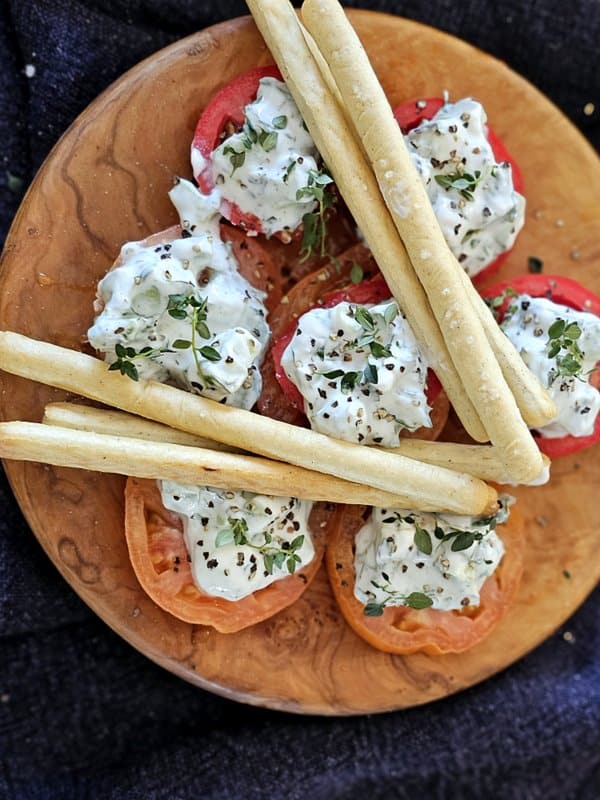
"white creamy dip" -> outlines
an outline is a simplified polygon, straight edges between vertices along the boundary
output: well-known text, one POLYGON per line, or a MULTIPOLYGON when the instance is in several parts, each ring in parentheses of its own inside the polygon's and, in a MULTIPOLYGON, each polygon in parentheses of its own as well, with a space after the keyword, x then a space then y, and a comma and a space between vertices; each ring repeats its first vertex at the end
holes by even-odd
MULTIPOLYGON (((214 183, 224 201, 235 205, 242 211, 259 219, 266 235, 282 231, 294 231, 302 222, 303 216, 316 208, 317 203, 310 193, 299 198, 296 194, 307 187, 310 176, 318 173, 317 159, 318 153, 296 105, 285 84, 276 78, 261 78, 256 100, 244 108, 245 122, 242 130, 227 138, 212 154, 212 166, 214 183)), ((204 166, 192 150, 194 168, 204 166)))
POLYGON ((314 549, 307 523, 313 502, 286 497, 274 497, 244 492, 183 485, 172 481, 161 481, 160 486, 162 501, 166 508, 178 514, 183 522, 186 547, 191 558, 192 577, 197 587, 207 594, 233 601, 241 599, 299 570, 310 563, 314 557, 314 549))
POLYGON ((432 427, 426 395, 427 364, 411 329, 394 300, 375 305, 359 305, 343 302, 331 308, 315 308, 299 318, 295 335, 282 355, 282 368, 304 397, 304 409, 313 429, 340 439, 366 444, 375 444, 390 447, 398 446, 402 429, 414 430, 422 426, 432 427))
POLYGON ((490 145, 486 138, 486 114, 481 104, 467 97, 455 103, 446 103, 431 120, 425 120, 405 136, 409 152, 426 188, 435 213, 450 248, 468 274, 474 277, 503 252, 511 248, 524 223, 525 198, 514 190, 511 167, 508 162, 497 163, 490 145))
POLYGON ((218 401, 250 409, 259 397, 262 386, 260 367, 270 335, 264 303, 265 294, 255 288, 237 272, 237 265, 230 248, 219 236, 217 203, 214 196, 204 197, 189 181, 180 181, 170 195, 179 212, 184 233, 183 238, 150 246, 141 242, 126 243, 121 250, 120 265, 108 273, 98 286, 99 297, 104 307, 87 333, 89 341, 112 366, 121 359, 133 364, 139 377, 169 383, 218 401), (123 348, 131 348, 124 355, 123 348))
POLYGON ((374 508, 372 515, 356 536, 355 573, 355 595, 367 608, 366 613, 376 616, 387 606, 410 605, 414 599, 424 601, 414 607, 429 607, 446 611, 479 605, 481 586, 495 570, 504 555, 504 546, 493 528, 507 519, 509 499, 505 496, 501 501, 501 510, 492 517, 480 518, 445 514, 374 508))
POLYGON ((502 329, 517 349, 526 365, 549 391, 557 407, 557 416, 552 422, 538 430, 541 435, 551 439, 569 435, 580 437, 589 435, 593 432, 597 416, 600 410, 600 391, 589 383, 589 375, 600 359, 600 318, 591 313, 578 311, 543 298, 533 298, 525 294, 512 299, 507 315, 502 325, 502 329), (564 359, 569 356, 569 344, 572 340, 582 355, 575 355, 574 370, 577 363, 580 367, 576 375, 560 374, 569 371, 569 362, 564 363, 564 359), (557 339, 550 339, 550 329, 559 319, 564 321, 566 334, 557 339), (551 357, 552 341, 558 341, 562 345, 556 356, 551 357), (570 329, 577 338, 569 339, 569 326, 577 326, 570 329))

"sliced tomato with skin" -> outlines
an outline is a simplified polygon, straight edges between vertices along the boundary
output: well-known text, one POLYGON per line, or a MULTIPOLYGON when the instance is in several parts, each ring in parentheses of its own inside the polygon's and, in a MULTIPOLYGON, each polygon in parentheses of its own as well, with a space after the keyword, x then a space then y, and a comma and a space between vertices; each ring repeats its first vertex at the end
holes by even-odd
POLYGON ((311 562, 294 574, 279 580, 245 598, 234 602, 204 594, 194 584, 180 520, 177 515, 164 508, 156 482, 143 479, 129 478, 126 485, 125 498, 125 532, 131 562, 135 573, 143 589, 157 605, 177 618, 188 623, 211 626, 223 633, 233 633, 262 621, 293 604, 304 592, 315 576, 323 559, 325 532, 334 511, 333 505, 316 503, 310 516, 309 523, 316 554, 311 562))
MULTIPOLYGON (((443 106, 445 101, 441 98, 424 98, 403 103, 394 110, 394 115, 404 134, 415 128, 424 120, 432 119, 443 106)), ((514 190, 523 195, 524 185, 521 170, 501 140, 491 127, 487 126, 486 135, 497 163, 509 162, 511 166, 514 190)), ((492 262, 471 279, 475 282, 482 282, 499 269, 511 250, 507 250, 501 254, 492 262)))
MULTIPOLYGON (((527 294, 533 297, 545 298, 559 305, 564 305, 579 311, 585 311, 600 316, 600 296, 596 295, 572 279, 556 275, 526 274, 496 284, 486 288, 482 293, 483 298, 491 298, 500 297, 510 290, 520 295, 527 294)), ((579 437, 568 435, 558 438, 545 437, 533 432, 540 450, 551 459, 571 454, 591 446, 600 440, 600 414, 598 414, 592 435, 579 437)), ((509 306, 514 299, 511 295, 507 294, 502 304, 494 309, 497 320, 501 323, 509 306)), ((590 375, 590 383, 600 391, 600 369, 590 375)))
POLYGON ((211 163, 211 154, 221 142, 224 136, 229 135, 242 127, 245 118, 244 111, 245 107, 256 99, 260 79, 270 77, 283 80, 281 73, 275 65, 255 68, 234 79, 215 94, 204 110, 197 124, 191 148, 198 150, 206 163, 201 171, 195 177, 202 192, 209 193, 214 187, 211 163))
POLYGON ((326 567, 334 595, 346 621, 358 635, 374 647, 387 653, 406 654, 421 652, 433 655, 464 652, 482 641, 505 615, 513 600, 522 577, 524 540, 522 518, 513 506, 508 522, 497 529, 505 547, 505 553, 496 571, 485 582, 480 593, 480 606, 469 606, 459 611, 443 611, 431 609, 414 610, 404 606, 386 607, 380 617, 365 616, 363 603, 354 596, 355 573, 354 564, 356 535, 364 523, 366 510, 356 506, 340 506, 330 528, 326 557, 326 567))
MULTIPOLYGON (((359 244, 351 248, 335 261, 306 277, 292 288, 275 311, 272 320, 272 346, 263 366, 263 390, 258 402, 258 408, 262 413, 293 424, 307 426, 302 395, 285 373, 281 365, 282 354, 295 334, 298 317, 315 307, 332 307, 344 301, 360 304, 381 302, 390 298, 391 293, 368 248, 359 244), (352 271, 357 264, 362 269, 363 279, 357 284, 350 283, 352 271)), ((447 419, 449 406, 447 397, 433 371, 429 369, 427 383, 427 398, 431 408, 432 427, 401 434, 405 438, 437 438, 447 419)))

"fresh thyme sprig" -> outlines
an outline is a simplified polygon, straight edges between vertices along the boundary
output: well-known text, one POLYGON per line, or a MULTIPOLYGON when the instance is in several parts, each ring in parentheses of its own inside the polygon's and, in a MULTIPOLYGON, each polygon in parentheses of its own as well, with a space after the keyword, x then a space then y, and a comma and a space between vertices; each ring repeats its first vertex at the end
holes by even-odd
POLYGON ((483 173, 477 169, 473 174, 457 172, 453 174, 444 174, 435 176, 435 181, 441 186, 446 189, 456 189, 466 201, 474 201, 473 193, 479 183, 483 177, 483 173))
POLYGON ((248 528, 247 521, 242 518, 228 518, 229 527, 220 531, 215 540, 215 546, 220 547, 231 544, 248 546, 260 552, 263 557, 265 571, 272 575, 274 567, 281 569, 285 563, 289 573, 293 574, 301 560, 297 552, 302 546, 304 542, 304 535, 298 535, 290 542, 284 541, 279 545, 273 543, 273 537, 268 531, 264 532, 264 542, 261 546, 253 544, 248 538, 248 528))
POLYGON ((327 231, 325 215, 327 210, 333 206, 336 201, 336 197, 331 191, 327 191, 327 186, 333 183, 333 179, 324 171, 309 170, 306 186, 297 190, 296 195, 297 201, 307 198, 311 198, 317 201, 317 207, 315 211, 303 215, 303 238, 300 252, 303 261, 307 259, 314 254, 325 255, 325 250, 327 231))
MULTIPOLYGON (((389 581, 384 585, 378 583, 372 579, 371 584, 375 587, 385 592, 387 596, 383 601, 379 602, 371 601, 366 604, 363 612, 365 616, 381 616, 390 601, 401 601, 400 603, 396 602, 393 605, 403 605, 416 610, 420 610, 433 606, 433 600, 426 594, 422 592, 412 592, 407 595, 401 593, 396 590, 391 589, 389 581)), ((387 574, 381 573, 385 580, 388 580, 387 574)))
POLYGON ((278 136, 278 131, 286 127, 287 123, 287 118, 284 114, 276 117, 272 121, 272 125, 275 130, 261 129, 257 130, 252 127, 248 121, 245 122, 241 130, 242 137, 240 141, 243 150, 237 150, 230 144, 226 144, 223 149, 223 155, 229 155, 232 167, 231 178, 237 170, 245 163, 246 153, 257 143, 266 152, 270 152, 277 146, 278 136))
POLYGON ((556 360, 556 367, 551 368, 548 375, 548 387, 551 387, 555 380, 560 377, 572 377, 579 378, 582 372, 584 359, 584 354, 580 348, 577 341, 582 336, 582 331, 579 325, 575 322, 570 323, 558 317, 548 330, 548 358, 556 360))
MULTIPOLYGON (((199 346, 196 338, 210 339, 211 335, 206 322, 207 318, 207 298, 196 298, 192 293, 168 295, 167 313, 173 318, 179 320, 189 320, 191 324, 191 339, 178 339, 172 342, 173 349, 182 350, 191 348, 198 374, 207 382, 214 386, 216 381, 202 372, 199 356, 214 362, 222 360, 221 354, 213 347, 209 345, 199 346)), ((139 381, 139 373, 134 361, 141 358, 153 358, 160 355, 174 352, 169 348, 154 348, 146 346, 138 350, 132 347, 127 347, 119 343, 115 347, 116 360, 109 366, 109 371, 117 371, 135 381, 139 381)))
POLYGON ((160 354, 172 351, 165 349, 158 349, 146 346, 138 350, 130 346, 125 346, 117 342, 115 348, 116 360, 110 364, 109 371, 117 371, 135 381, 139 381, 139 373, 134 361, 135 359, 146 358, 151 358, 160 354))

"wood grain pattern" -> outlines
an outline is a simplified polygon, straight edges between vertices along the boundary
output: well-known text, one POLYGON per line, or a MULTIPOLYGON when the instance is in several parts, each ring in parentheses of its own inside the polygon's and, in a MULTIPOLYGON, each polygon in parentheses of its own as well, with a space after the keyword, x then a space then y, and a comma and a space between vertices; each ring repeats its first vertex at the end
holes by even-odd
MULTIPOLYGON (((437 699, 482 680, 513 662, 553 632, 584 599, 599 579, 600 512, 596 497, 600 479, 598 448, 556 462, 550 487, 516 490, 527 525, 526 575, 515 606, 489 639, 460 657, 390 656, 373 650, 346 626, 334 602, 323 571, 298 603, 261 625, 230 637, 180 622, 158 609, 141 591, 129 563, 123 533, 123 478, 33 464, 6 462, 6 470, 18 500, 34 532, 58 569, 91 608, 135 647, 166 668, 201 687, 244 702, 303 713, 350 714, 403 708, 437 699)), ((252 23, 246 18, 227 22, 172 45, 130 71, 93 103, 61 139, 29 190, 7 239, 0 278, 0 326, 77 349, 91 320, 95 286, 127 239, 139 239, 176 221, 167 193, 175 174, 189 175, 188 151, 197 116, 213 92, 242 71, 271 60, 252 23)), ((484 102, 493 125, 522 167, 528 200, 527 224, 501 274, 502 278, 525 271, 530 254, 544 259, 545 271, 569 275, 600 292, 599 169, 595 153, 555 107, 504 65, 443 33, 397 18, 365 12, 351 14, 392 103, 449 90, 453 99, 470 93, 484 102)), ((64 393, 6 375, 1 375, 0 418, 40 420, 45 402, 64 399, 64 393)))

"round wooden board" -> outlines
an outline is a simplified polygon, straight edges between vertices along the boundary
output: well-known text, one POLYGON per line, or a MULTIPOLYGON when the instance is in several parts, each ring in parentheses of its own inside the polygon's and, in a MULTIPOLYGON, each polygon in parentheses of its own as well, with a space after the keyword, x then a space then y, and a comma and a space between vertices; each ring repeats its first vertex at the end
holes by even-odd
MULTIPOLYGON (((460 657, 392 656, 376 651, 354 635, 341 618, 323 573, 294 607, 249 630, 229 636, 178 621, 156 607, 141 590, 129 564, 123 532, 123 482, 122 478, 28 463, 6 462, 7 474, 30 525, 53 562, 86 603, 121 636, 160 665, 200 687, 245 702, 296 712, 344 715, 398 709, 431 701, 479 682, 518 659, 548 636, 577 608, 597 582, 600 572, 600 507, 597 502, 600 468, 597 448, 555 463, 550 486, 516 491, 527 525, 526 571, 518 599, 505 620, 485 642, 460 657)), ((86 110, 57 144, 26 196, 7 240, 0 282, 0 327, 77 349, 91 320, 95 287, 126 240, 139 239, 176 221, 167 194, 175 174, 190 176, 189 147, 197 116, 214 91, 241 72, 272 60, 250 19, 229 21, 172 45, 129 71, 86 110)), ((523 168, 528 200, 528 223, 500 277, 525 272, 530 254, 543 258, 545 271, 570 275, 600 293, 598 164, 592 149, 553 105, 503 64, 457 40, 432 29, 392 16, 356 11, 350 13, 393 105, 416 96, 438 95, 446 88, 453 99, 472 94, 484 103, 495 128, 523 168)), ((65 398, 63 393, 7 375, 1 375, 0 417, 40 420, 45 402, 65 398)))

